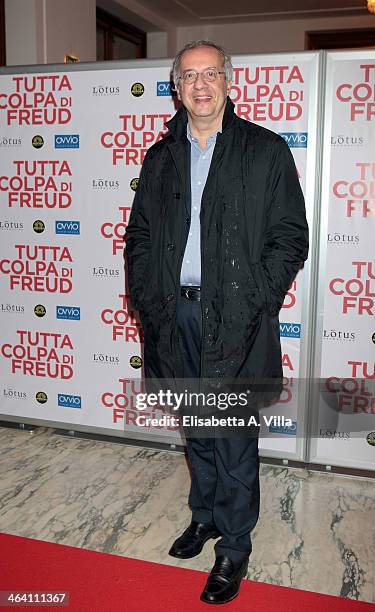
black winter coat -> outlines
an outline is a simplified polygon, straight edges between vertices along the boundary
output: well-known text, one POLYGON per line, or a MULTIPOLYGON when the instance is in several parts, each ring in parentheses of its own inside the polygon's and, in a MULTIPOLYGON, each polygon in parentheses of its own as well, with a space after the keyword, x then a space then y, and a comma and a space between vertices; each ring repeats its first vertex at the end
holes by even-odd
MULTIPOLYGON (((282 372, 278 314, 287 291, 308 253, 308 231, 303 196, 293 158, 284 139, 269 130, 235 116, 233 103, 228 97, 223 119, 222 132, 218 134, 211 164, 201 203, 201 286, 203 326, 201 377, 214 380, 218 389, 223 378, 250 381, 257 379, 274 379, 276 392, 281 392, 282 372)), ((144 362, 146 378, 171 379, 180 376, 180 360, 176 332, 176 301, 179 297, 179 278, 190 222, 190 144, 186 136, 187 112, 182 107, 167 124, 170 133, 151 147, 145 158, 127 229, 126 252, 128 263, 128 286, 133 307, 139 311, 145 339, 144 362)))

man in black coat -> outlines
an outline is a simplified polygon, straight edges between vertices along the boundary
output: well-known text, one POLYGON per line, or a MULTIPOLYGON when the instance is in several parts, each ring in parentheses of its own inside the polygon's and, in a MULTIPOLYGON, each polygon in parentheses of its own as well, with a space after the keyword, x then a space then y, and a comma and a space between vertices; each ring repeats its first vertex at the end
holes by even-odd
MULTIPOLYGON (((132 305, 139 311, 144 333, 145 379, 159 382, 179 379, 204 380, 218 392, 236 386, 259 398, 255 388, 267 389, 269 397, 276 397, 282 389, 282 372, 278 314, 287 290, 308 254, 308 232, 303 197, 293 159, 286 142, 273 132, 237 117, 229 97, 232 75, 231 59, 222 48, 207 40, 188 44, 176 57, 173 66, 173 80, 182 106, 168 123, 169 135, 150 148, 144 162, 127 229, 128 282, 132 305)), ((200 553, 207 539, 220 537, 215 546, 216 561, 200 599, 209 603, 226 603, 238 594, 242 577, 246 575, 251 547, 250 534, 259 516, 259 465, 257 437, 214 434, 186 437, 192 478, 189 502, 192 512, 191 524, 170 548, 170 555, 180 558, 190 558, 200 553)))

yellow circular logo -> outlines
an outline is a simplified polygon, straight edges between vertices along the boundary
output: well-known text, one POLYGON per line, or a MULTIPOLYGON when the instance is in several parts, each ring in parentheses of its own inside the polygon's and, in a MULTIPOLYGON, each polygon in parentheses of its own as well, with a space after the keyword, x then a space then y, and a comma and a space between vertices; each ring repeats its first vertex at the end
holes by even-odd
POLYGON ((37 392, 36 394, 36 398, 37 402, 43 404, 47 402, 48 398, 46 393, 44 392, 37 392))
POLYGON ((46 308, 41 304, 39 304, 35 306, 34 311, 35 315, 39 317, 41 317, 45 316, 46 312, 46 308))
POLYGON ((32 138, 32 144, 34 148, 39 149, 44 146, 44 140, 42 136, 38 135, 37 135, 32 138))
POLYGON ((131 92, 133 96, 138 97, 142 96, 144 92, 144 87, 142 83, 135 82, 131 87, 131 92))
POLYGON ((42 233, 45 229, 45 225, 43 221, 41 220, 35 220, 33 224, 33 230, 37 233, 42 233))
POLYGON ((130 359, 130 366, 136 369, 140 368, 142 365, 142 361, 141 357, 137 356, 132 356, 130 359))
POLYGON ((136 191, 139 182, 139 178, 133 178, 130 183, 130 188, 134 191, 136 191))
POLYGON ((375 446, 375 432, 371 432, 367 435, 366 439, 369 445, 374 446, 375 446))

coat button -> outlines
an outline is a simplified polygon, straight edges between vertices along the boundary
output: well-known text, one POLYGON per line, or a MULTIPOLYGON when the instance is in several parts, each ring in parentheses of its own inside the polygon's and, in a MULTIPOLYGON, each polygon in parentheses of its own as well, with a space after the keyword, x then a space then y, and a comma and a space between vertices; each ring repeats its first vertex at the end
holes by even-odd
POLYGON ((175 245, 173 243, 169 243, 167 246, 168 251, 173 251, 175 249, 175 245))
POLYGON ((173 301, 174 295, 175 294, 171 293, 167 295, 165 299, 166 299, 167 302, 171 301, 172 299, 173 301))
POLYGON ((187 223, 185 224, 190 224, 190 217, 186 217, 185 222, 187 223))
POLYGON ((181 193, 174 193, 173 195, 175 199, 181 199, 181 193))

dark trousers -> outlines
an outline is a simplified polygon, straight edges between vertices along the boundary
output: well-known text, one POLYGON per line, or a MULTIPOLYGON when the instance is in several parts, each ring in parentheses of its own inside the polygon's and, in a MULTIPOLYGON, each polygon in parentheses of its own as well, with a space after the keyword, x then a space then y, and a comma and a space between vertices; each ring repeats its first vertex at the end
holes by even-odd
MULTIPOLYGON (((215 545, 216 556, 225 554, 235 562, 242 560, 244 556, 249 555, 252 549, 250 533, 257 523, 259 512, 259 471, 258 438, 211 437, 213 438, 187 438, 187 450, 191 468, 191 487, 189 497, 189 504, 192 510, 192 520, 215 525, 222 535, 215 545)), ((178 302, 177 319, 179 345, 183 360, 183 378, 199 379, 200 375, 200 362, 202 331, 202 322, 201 303, 188 300, 182 296, 178 302)))

